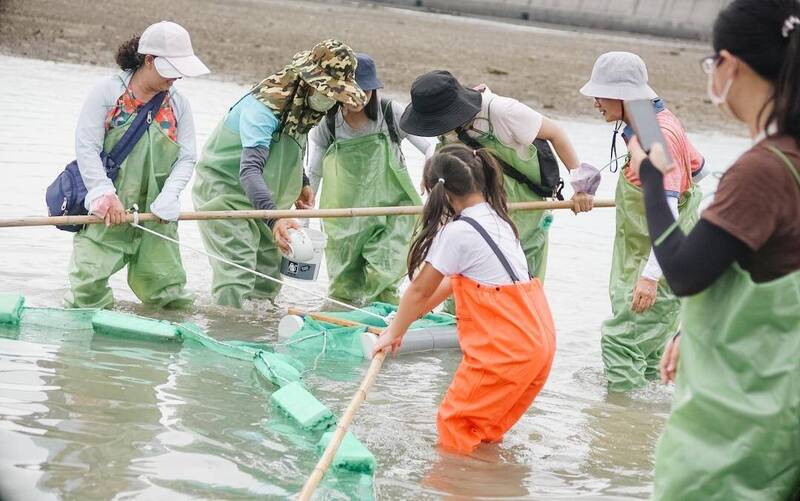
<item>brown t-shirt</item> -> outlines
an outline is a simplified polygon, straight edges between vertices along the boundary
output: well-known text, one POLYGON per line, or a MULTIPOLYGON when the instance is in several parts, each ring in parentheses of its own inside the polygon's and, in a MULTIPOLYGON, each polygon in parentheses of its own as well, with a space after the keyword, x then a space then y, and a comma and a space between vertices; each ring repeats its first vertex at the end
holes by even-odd
POLYGON ((702 214, 702 218, 726 231, 747 245, 754 253, 746 268, 755 282, 770 281, 800 269, 800 184, 788 169, 786 163, 767 147, 774 146, 783 152, 794 164, 796 170, 800 175, 800 149, 794 139, 788 136, 764 139, 740 157, 722 177, 713 202, 702 214))

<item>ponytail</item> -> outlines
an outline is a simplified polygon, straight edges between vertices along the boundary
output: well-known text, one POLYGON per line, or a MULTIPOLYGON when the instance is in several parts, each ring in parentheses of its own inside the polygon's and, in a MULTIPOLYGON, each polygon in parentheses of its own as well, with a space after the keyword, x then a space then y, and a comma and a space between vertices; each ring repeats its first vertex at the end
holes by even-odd
POLYGON ((489 204, 498 215, 511 226, 516 238, 519 238, 518 230, 508 214, 507 195, 504 188, 504 181, 502 168, 498 162, 489 150, 485 148, 477 149, 475 154, 480 161, 484 174, 484 179, 483 194, 489 204))
MULTIPOLYGON (((414 274, 422 265, 432 244, 433 240, 439 231, 453 215, 453 211, 447 200, 446 191, 443 183, 437 181, 429 192, 421 217, 418 223, 410 249, 408 259, 408 279, 413 280, 414 274)), ((431 163, 429 159, 426 168, 431 163)))
POLYGON ((408 277, 413 280, 414 274, 424 262, 435 237, 441 229, 454 216, 454 210, 448 201, 447 194, 460 197, 478 192, 482 193, 487 202, 501 218, 509 224, 518 239, 518 231, 508 214, 506 194, 503 185, 503 176, 501 167, 489 151, 483 148, 476 150, 459 143, 454 143, 445 146, 426 162, 423 172, 423 184, 428 196, 411 245, 408 260, 408 277))
POLYGON ((763 112, 771 103, 772 107, 766 123, 777 126, 777 134, 791 135, 800 145, 800 2, 796 0, 735 0, 720 12, 714 24, 713 43, 715 52, 726 50, 742 60, 760 76, 774 85, 774 91, 770 101, 766 103, 763 112))

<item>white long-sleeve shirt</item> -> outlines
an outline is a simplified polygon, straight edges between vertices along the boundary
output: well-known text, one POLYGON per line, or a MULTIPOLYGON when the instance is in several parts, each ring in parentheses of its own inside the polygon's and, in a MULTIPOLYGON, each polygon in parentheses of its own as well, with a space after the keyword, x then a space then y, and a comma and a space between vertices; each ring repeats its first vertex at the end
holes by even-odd
MULTIPOLYGON (((311 187, 316 192, 319 187, 322 176, 322 162, 325 154, 333 139, 328 128, 327 122, 324 118, 321 123, 313 128, 309 135, 308 174, 311 187)), ((346 139, 384 131, 388 133, 388 125, 385 120, 383 110, 379 108, 377 121, 368 121, 364 128, 359 130, 353 130, 344 119, 340 111, 336 114, 335 125, 335 134, 337 139, 346 139)), ((437 142, 434 138, 428 138, 411 135, 404 132, 398 125, 399 119, 405 108, 397 102, 391 101, 392 111, 399 141, 406 139, 428 158, 434 153, 437 142)), ((394 154, 400 157, 400 145, 391 144, 391 148, 394 154)))
MULTIPOLYGON (((90 211, 94 201, 105 194, 116 193, 113 183, 108 177, 100 157, 106 133, 105 122, 107 116, 125 90, 132 76, 132 72, 121 72, 99 81, 90 92, 82 107, 75 133, 76 156, 80 173, 88 192, 85 201, 86 208, 90 211)), ((180 210, 179 196, 191 178, 196 161, 196 148, 195 127, 189 101, 173 87, 168 94, 174 112, 177 124, 177 142, 179 146, 179 155, 170 174, 157 198, 149 209, 164 220, 176 220, 180 210)))

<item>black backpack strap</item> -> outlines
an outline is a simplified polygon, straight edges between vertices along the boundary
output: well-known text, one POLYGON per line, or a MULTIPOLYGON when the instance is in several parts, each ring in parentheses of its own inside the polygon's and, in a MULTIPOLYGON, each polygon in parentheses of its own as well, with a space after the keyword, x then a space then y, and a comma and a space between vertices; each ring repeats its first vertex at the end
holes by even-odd
POLYGON ((116 178, 119 168, 129 154, 141 138, 149 126, 162 104, 167 92, 161 92, 156 95, 137 111, 137 114, 132 123, 110 152, 106 156, 105 160, 107 175, 113 180, 116 178))
MULTIPOLYGON (((504 174, 510 177, 519 183, 525 186, 539 196, 546 198, 554 197, 554 192, 549 192, 541 187, 532 182, 529 178, 495 155, 493 155, 495 159, 501 167, 504 174)), ((466 145, 476 150, 483 148, 479 141, 469 135, 462 127, 456 129, 459 140, 466 145)))
POLYGON ((335 131, 335 120, 336 112, 332 113, 327 113, 325 119, 326 125, 328 129, 329 133, 331 137, 331 142, 335 141, 336 136, 335 131))
POLYGON ((564 200, 562 192, 565 184, 560 175, 560 171, 557 158, 548 140, 538 138, 533 141, 533 145, 536 149, 542 177, 542 182, 547 186, 554 186, 553 194, 549 195, 554 197, 559 200, 564 200), (547 178, 548 175, 553 177, 547 178))
POLYGON ((392 100, 381 98, 380 103, 387 126, 389 135, 391 140, 394 144, 400 145, 401 142, 399 137, 392 107, 392 100))
POLYGON ((481 225, 472 218, 458 215, 453 219, 457 221, 464 221, 474 228, 483 238, 497 257, 514 283, 519 282, 519 279, 505 256, 499 248, 496 243, 481 225))
POLYGON ((560 193, 561 188, 560 187, 557 194, 552 191, 548 191, 537 185, 522 173, 505 162, 495 156, 495 158, 500 164, 505 174, 524 186, 539 196, 545 198, 550 198, 555 197, 563 201, 563 197, 560 193))

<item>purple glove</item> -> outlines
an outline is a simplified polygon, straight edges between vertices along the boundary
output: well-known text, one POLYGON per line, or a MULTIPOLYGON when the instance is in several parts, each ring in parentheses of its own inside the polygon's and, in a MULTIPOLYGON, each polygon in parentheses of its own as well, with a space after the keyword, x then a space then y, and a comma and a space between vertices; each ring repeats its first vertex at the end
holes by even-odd
POLYGON ((586 163, 582 163, 578 168, 570 172, 570 183, 575 193, 585 193, 594 196, 599 186, 601 179, 601 172, 595 167, 586 163))

